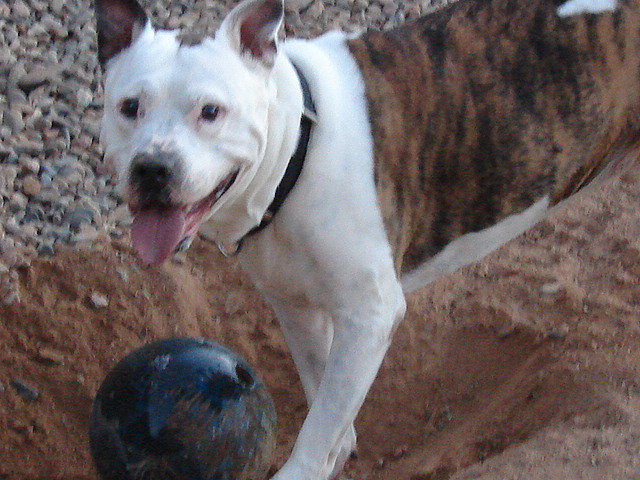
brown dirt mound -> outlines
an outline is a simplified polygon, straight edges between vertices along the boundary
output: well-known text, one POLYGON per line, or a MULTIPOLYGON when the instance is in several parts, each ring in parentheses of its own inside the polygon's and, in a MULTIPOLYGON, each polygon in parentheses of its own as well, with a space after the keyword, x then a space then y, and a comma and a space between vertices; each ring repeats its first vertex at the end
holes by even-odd
MULTIPOLYGON (((347 476, 357 480, 526 479, 640 479, 640 238, 638 173, 616 178, 561 207, 549 219, 478 264, 443 279, 409 299, 410 308, 359 417, 360 455, 348 465, 347 476)), ((220 341, 241 353, 260 371, 276 401, 279 417, 279 446, 274 466, 282 464, 292 445, 306 408, 294 368, 271 310, 262 301, 233 261, 222 258, 210 244, 199 241, 193 246, 186 263, 145 270, 138 267, 127 244, 118 242, 92 251, 68 251, 49 261, 38 261, 20 271, 21 304, 0 307, 0 455, 0 479, 22 480, 47 479, 81 480, 96 479, 87 448, 88 414, 93 395, 105 373, 128 351, 155 339, 176 335, 200 335, 220 341), (23 399, 11 383, 18 379, 38 389, 39 397, 34 402, 23 399), (109 306, 99 308, 91 299, 92 294, 105 295, 109 306)))

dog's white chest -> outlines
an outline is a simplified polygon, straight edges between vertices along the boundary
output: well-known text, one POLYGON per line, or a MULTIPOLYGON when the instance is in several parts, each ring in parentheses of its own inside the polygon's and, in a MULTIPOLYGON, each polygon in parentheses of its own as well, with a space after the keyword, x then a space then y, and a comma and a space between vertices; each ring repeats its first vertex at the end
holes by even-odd
MULTIPOLYGON (((343 302, 348 303, 352 297, 362 295, 363 285, 370 285, 372 276, 394 276, 392 258, 378 206, 373 175, 373 145, 369 126, 363 82, 341 34, 331 33, 311 42, 292 41, 285 45, 286 54, 308 76, 319 120, 312 130, 308 154, 299 180, 272 224, 255 239, 248 239, 241 255, 242 262, 261 289, 269 296, 296 303, 302 301, 319 305, 328 303, 333 308, 343 302)), ((388 280, 373 281, 383 291, 388 280)), ((378 295, 382 292, 371 292, 365 294, 378 295)))

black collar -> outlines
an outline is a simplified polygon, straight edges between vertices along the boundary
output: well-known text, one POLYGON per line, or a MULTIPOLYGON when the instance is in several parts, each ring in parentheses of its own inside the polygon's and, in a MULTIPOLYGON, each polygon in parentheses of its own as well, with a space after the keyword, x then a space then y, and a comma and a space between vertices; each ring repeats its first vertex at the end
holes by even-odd
POLYGON ((269 225, 285 201, 288 195, 294 187, 301 173, 307 153, 312 127, 317 120, 317 115, 315 105, 313 101, 308 83, 300 69, 294 64, 292 64, 298 76, 303 94, 303 111, 300 123, 300 132, 297 147, 295 151, 290 159, 284 174, 275 192, 274 198, 265 213, 260 223, 248 232, 246 236, 249 236, 259 232, 269 225))
POLYGON ((292 63, 299 79, 303 95, 303 110, 300 122, 300 130, 298 143, 295 151, 290 159, 283 176, 279 184, 276 189, 274 197, 271 203, 267 209, 260 223, 254 227, 230 249, 221 243, 217 243, 218 247, 222 254, 228 257, 237 255, 241 249, 244 239, 261 231, 269 225, 285 201, 288 195, 294 187, 301 173, 307 152, 313 124, 317 122, 317 115, 315 105, 313 101, 308 83, 301 71, 296 65, 292 63))

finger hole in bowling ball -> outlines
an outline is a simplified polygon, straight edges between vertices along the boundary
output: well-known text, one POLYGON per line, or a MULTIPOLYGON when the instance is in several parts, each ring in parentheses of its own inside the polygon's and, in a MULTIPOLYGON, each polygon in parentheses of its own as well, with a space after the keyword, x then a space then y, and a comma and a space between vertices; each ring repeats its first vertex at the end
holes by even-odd
POLYGON ((239 364, 236 364, 235 371, 237 377, 240 382, 246 387, 250 387, 254 385, 255 381, 251 373, 243 366, 239 364))

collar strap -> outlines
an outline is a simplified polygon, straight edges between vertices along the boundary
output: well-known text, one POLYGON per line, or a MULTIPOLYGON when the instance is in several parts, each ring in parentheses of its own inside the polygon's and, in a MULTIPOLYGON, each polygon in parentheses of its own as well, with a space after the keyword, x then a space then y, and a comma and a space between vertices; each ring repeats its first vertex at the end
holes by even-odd
POLYGON ((295 151, 290 159, 284 174, 275 192, 274 198, 265 213, 260 223, 248 232, 246 236, 249 236, 259 232, 269 225, 285 201, 288 195, 294 187, 301 173, 306 156, 313 124, 317 122, 317 115, 315 105, 312 98, 308 82, 299 68, 294 64, 292 64, 298 76, 303 94, 303 111, 300 123, 300 132, 297 147, 295 151))

